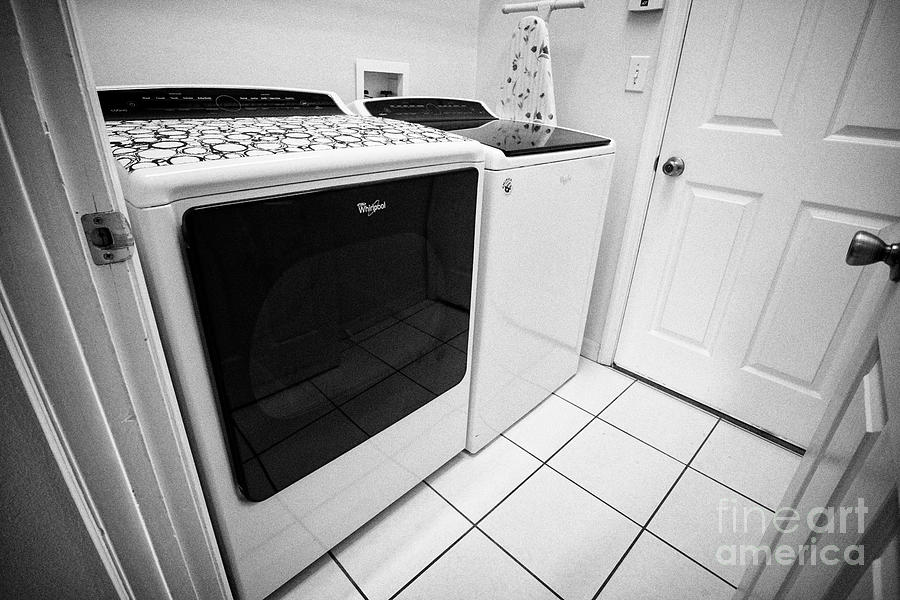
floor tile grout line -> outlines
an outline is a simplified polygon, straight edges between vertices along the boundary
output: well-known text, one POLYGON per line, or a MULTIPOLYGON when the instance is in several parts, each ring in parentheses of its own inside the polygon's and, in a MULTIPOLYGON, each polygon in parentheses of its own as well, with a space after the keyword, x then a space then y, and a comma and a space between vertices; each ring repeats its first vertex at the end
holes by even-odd
POLYGON ((441 494, 431 483, 426 480, 423 480, 423 483, 429 488, 438 496, 443 500, 452 508, 464 518, 474 527, 476 523, 451 502, 451 501, 441 494))
POLYGON ((620 427, 598 416, 595 419, 610 426, 649 447, 659 452, 683 465, 687 465, 687 463, 680 459, 635 435, 620 427))
POLYGON ((589 415, 593 418, 596 418, 596 415, 580 406, 574 402, 560 395, 555 392, 550 394, 564 401, 570 405, 585 413, 589 415))
POLYGON ((720 481, 696 467, 692 464, 711 436, 720 423, 726 423, 731 424, 726 419, 719 418, 712 430, 691 459, 687 465, 690 469, 719 484, 731 491, 756 504, 776 514, 776 510, 759 501, 720 481))
MULTIPOLYGON (((476 523, 476 525, 482 521, 530 478, 554 457, 568 444, 576 437, 591 423, 593 419, 591 419, 568 439, 555 451, 545 460, 535 455, 505 435, 506 432, 500 435, 533 457, 541 463, 535 470, 502 499, 476 523)), ((616 398, 622 395, 620 394, 616 398)))
MULTIPOLYGON (((574 402, 554 392, 552 395, 556 396, 589 415, 593 418, 601 421, 627 435, 675 460, 683 465, 687 464, 682 460, 657 447, 652 444, 605 419, 600 416, 630 388, 639 381, 634 380, 596 415, 585 409, 574 402)), ((714 428, 721 419, 715 415, 708 413, 697 408, 698 411, 703 412, 717 419, 714 428)))
POLYGON ((600 411, 595 415, 595 418, 598 418, 626 393, 630 389, 637 383, 637 380, 633 380, 632 382, 609 403, 600 411))
POLYGON ((337 558, 334 553, 332 548, 327 553, 335 563, 343 574, 350 582, 364 600, 369 600, 367 596, 359 585, 353 578, 346 569, 337 558))
MULTIPOLYGON (((508 550, 504 548, 484 532, 478 525, 482 522, 507 499, 526 483, 529 479, 543 467, 546 463, 523 448, 508 438, 506 439, 539 461, 540 463, 535 470, 534 470, 501 499, 479 519, 473 523, 472 527, 462 536, 464 537, 472 528, 476 528, 480 531, 504 552, 519 564, 542 584, 559 597, 547 584, 538 578, 515 558, 508 550)), ((446 549, 434 560, 396 592, 389 600, 393 600, 393 598, 409 585, 459 541, 459 537, 451 546, 446 549)), ((454 509, 458 512, 471 523, 472 521, 451 502, 440 494, 427 481, 423 480, 423 482, 454 509)), ((547 461, 551 459, 567 444, 586 428, 594 419, 591 419, 562 445, 559 449, 550 456, 547 461)), ((552 470, 556 470, 548 466, 552 470)))
POLYGON ((631 386, 631 383, 625 388, 612 400, 608 403, 596 414, 586 409, 578 404, 574 401, 567 398, 561 395, 554 391, 551 395, 559 398, 578 409, 595 418, 607 408, 623 393, 631 386))
MULTIPOLYGON (((511 491, 506 495, 493 507, 475 523, 477 527, 484 519, 496 509, 528 480, 544 466, 561 476, 627 519, 639 526, 641 525, 601 498, 600 498, 549 464, 554 457, 592 423, 595 417, 592 418, 545 460, 542 459, 525 448, 507 436, 503 433, 501 436, 540 462, 540 465, 511 491)), ((633 382, 615 397, 613 402, 621 396, 635 382, 633 382)))
POLYGON ((416 580, 435 564, 473 530, 476 529, 475 525, 472 525, 456 539, 445 549, 440 553, 388 598, 388 600, 393 600, 397 597, 416 580))
MULTIPOLYGON (((711 435, 720 420, 718 418, 697 449, 689 462, 685 464, 681 472, 661 500, 646 522, 646 524, 641 526, 641 530, 638 534, 635 539, 617 563, 613 569, 592 598, 592 600, 596 600, 604 588, 612 578, 617 570, 633 547, 639 537, 646 531, 653 533, 648 528, 654 518, 671 494, 690 466, 690 464, 711 435)), ((691 558, 691 560, 701 566, 698 562, 691 558)))
POLYGON ((495 510, 521 487, 544 466, 542 463, 509 492, 505 495, 489 510, 475 522, 475 526, 477 526, 483 521, 495 510))
POLYGON ((704 446, 718 425, 722 421, 719 417, 716 422, 707 434, 704 440, 695 452, 676 481, 672 486, 658 506, 644 528, 649 533, 665 543, 699 566, 703 568, 730 585, 732 585, 723 578, 695 559, 662 538, 649 529, 649 524, 661 508, 685 473, 691 468, 691 464, 704 446))
MULTIPOLYGON (((599 416, 608 408, 638 380, 634 380, 617 396, 596 415, 562 396, 554 392, 553 394, 575 407, 592 416, 593 419, 597 419, 642 443, 665 455, 683 465, 689 464, 670 454, 632 433, 599 416)), ((720 419, 714 415, 710 415, 717 419, 713 427, 717 425, 720 419)))
POLYGON ((555 396, 563 400, 569 404, 591 416, 592 418, 596 418, 624 394, 637 380, 633 380, 615 396, 596 414, 584 408, 573 401, 557 393, 562 386, 550 394, 551 396, 555 396))
POLYGON ((651 515, 647 522, 648 527, 650 523, 656 515, 684 475, 690 467, 690 464, 700 451, 715 429, 718 424, 719 420, 717 420, 697 449, 687 464, 685 464, 681 473, 665 495, 651 515))
POLYGON ((776 510, 742 492, 724 483, 702 471, 699 469, 689 465, 690 470, 718 484, 732 492, 748 500, 773 513, 777 512, 776 510))
POLYGON ((541 462, 546 465, 558 454, 573 440, 589 426, 593 421, 593 419, 589 419, 576 433, 565 442, 545 460, 541 462))
MULTIPOLYGON (((537 469, 529 475, 519 484, 493 507, 486 514, 476 521, 472 520, 446 498, 437 491, 431 484, 426 481, 426 485, 431 489, 454 509, 471 523, 472 527, 464 535, 470 533, 472 529, 476 529, 486 537, 540 583, 546 587, 549 591, 562 600, 562 597, 545 582, 522 563, 508 550, 487 533, 485 530, 478 526, 491 512, 501 504, 521 486, 544 465, 539 465, 537 469)), ((409 585, 411 581, 404 586, 409 585)))
POLYGON ((610 572, 590 600, 596 600, 617 571, 619 567, 624 561, 631 551, 645 530, 641 528, 624 553, 620 557, 610 572))
MULTIPOLYGON (((517 559, 514 555, 495 540, 479 526, 487 517, 520 488, 543 467, 545 466, 616 512, 641 529, 596 593, 593 598, 597 597, 636 543, 641 534, 645 531, 656 537, 703 568, 708 569, 657 536, 651 531, 610 504, 549 464, 552 459, 596 419, 615 427, 601 418, 600 415, 625 393, 638 380, 633 381, 596 415, 584 409, 563 397, 553 393, 563 400, 589 415, 592 418, 544 461, 514 441, 503 435, 510 442, 540 462, 540 465, 517 485, 480 518, 476 522, 471 519, 438 491, 427 481, 423 480, 426 486, 471 524, 468 529, 389 598, 391 600, 395 598, 433 565, 460 541, 474 529, 479 531, 527 572, 558 598, 563 599, 560 595, 517 559)), ((715 424, 674 483, 647 521, 647 526, 651 521, 701 449, 721 419, 717 419, 715 424)), ((330 549, 328 553, 361 595, 367 600, 367 597, 330 549)), ((625 433, 671 458, 676 459, 631 434, 622 430, 625 433)), ((680 460, 679 464, 685 465, 680 460)))
POLYGON ((696 450, 691 457, 689 461, 685 464, 689 467, 693 462, 699 454, 713 433, 722 421, 722 418, 717 418, 716 422, 715 422, 710 430, 705 437, 703 441, 696 450))
MULTIPOLYGON (((585 429, 594 420, 592 418, 572 436, 565 442, 543 462, 544 464, 548 463, 585 429)), ((629 386, 614 398, 610 405, 621 397, 634 383, 633 381, 629 386)), ((599 414, 603 414, 601 410, 599 414)), ((606 411, 606 408, 602 409, 606 411)))
POLYGON ((689 468, 686 464, 681 472, 670 487, 650 516, 643 527, 644 529, 648 528, 650 524, 680 481, 689 468))
MULTIPOLYGON (((505 553, 538 581, 543 585, 557 597, 563 600, 554 590, 539 578, 524 565, 509 551, 488 535, 479 525, 492 513, 539 471, 545 466, 548 466, 551 470, 556 471, 547 465, 547 461, 551 460, 558 452, 582 432, 594 419, 591 419, 571 437, 545 461, 543 461, 526 450, 508 438, 505 438, 539 461, 541 461, 537 468, 526 477, 489 510, 482 517, 477 520, 473 526, 473 528, 477 529, 496 545, 502 551, 505 553)), ((415 578, 406 583, 403 588, 388 600, 393 600, 400 591, 412 583, 415 578)), ((423 571, 416 575, 417 577, 430 567, 437 559, 434 560, 423 571)), ((445 499, 455 509, 457 508, 445 499)), ((440 555, 443 555, 448 550, 446 550, 440 555)), ((601 500, 601 502, 606 503, 601 500)))
MULTIPOLYGON (((500 434, 513 444, 534 458, 542 462, 542 466, 546 466, 550 469, 592 496, 622 516, 643 529, 652 519, 672 490, 686 471, 690 464, 705 444, 720 421, 718 417, 712 427, 694 453, 688 463, 683 462, 629 433, 607 422, 598 416, 602 411, 596 416, 592 416, 592 419, 545 461, 528 450, 504 434, 500 434), (595 419, 612 426, 674 460, 682 466, 682 470, 648 520, 643 524, 629 516, 570 477, 557 469, 549 463, 557 454, 586 428, 595 419)), ((604 410, 621 397, 636 381, 633 381, 629 386, 622 390, 604 410)), ((591 416, 590 412, 578 407, 578 408, 591 416)), ((560 396, 564 401, 571 402, 560 396)))
POLYGON ((545 587, 555 596, 560 600, 564 600, 564 598, 533 572, 508 550, 505 548, 485 531, 476 525, 475 528, 479 531, 502 551, 521 567, 524 570, 545 587))
POLYGON ((594 600, 597 598, 638 540, 645 531, 650 535, 656 538, 695 564, 724 582, 731 587, 735 586, 705 566, 683 552, 648 529, 650 523, 688 469, 693 470, 719 483, 721 483, 690 466, 722 419, 716 416, 716 421, 690 459, 687 464, 629 433, 602 419, 599 415, 631 387, 636 382, 632 382, 596 416, 561 396, 555 395, 591 416, 591 420, 570 438, 546 460, 541 459, 513 440, 503 435, 511 443, 540 462, 540 466, 530 474, 477 521, 473 521, 434 488, 427 482, 428 487, 471 523, 489 539, 530 574, 552 592, 556 594, 554 590, 532 572, 505 548, 495 540, 479 526, 484 520, 489 515, 514 493, 541 468, 545 466, 607 506, 626 519, 640 528, 638 533, 593 597, 594 600), (627 515, 549 464, 549 461, 585 429, 595 419, 600 420, 673 459, 683 466, 682 470, 667 492, 651 515, 643 525, 627 515))
MULTIPOLYGON (((538 470, 542 467, 546 467, 570 482, 620 515, 639 527, 642 527, 641 523, 626 514, 616 507, 586 488, 582 485, 567 475, 548 463, 543 463, 538 470)), ((541 460, 524 448, 520 446, 510 439, 509 441, 524 451, 538 460, 541 460)))
POLYGON ((725 583, 735 590, 738 587, 733 584, 701 563, 655 533, 652 530, 646 529, 645 532, 658 540, 682 556, 725 583))

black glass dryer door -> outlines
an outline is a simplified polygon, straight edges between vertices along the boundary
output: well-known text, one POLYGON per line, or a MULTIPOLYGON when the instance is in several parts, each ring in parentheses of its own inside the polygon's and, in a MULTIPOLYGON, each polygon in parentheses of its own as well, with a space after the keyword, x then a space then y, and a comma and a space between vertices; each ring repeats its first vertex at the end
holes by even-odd
POLYGON ((477 170, 466 170, 245 202, 199 207, 186 211, 183 224, 193 282, 236 478, 247 499, 258 501, 273 495, 418 409, 459 382, 465 374, 475 232, 477 170))

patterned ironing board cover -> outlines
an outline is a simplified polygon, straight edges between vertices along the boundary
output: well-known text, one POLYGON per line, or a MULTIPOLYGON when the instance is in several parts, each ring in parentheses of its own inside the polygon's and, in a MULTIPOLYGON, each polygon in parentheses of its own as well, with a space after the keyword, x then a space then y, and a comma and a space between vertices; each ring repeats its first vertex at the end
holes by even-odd
POLYGON ((128 171, 198 162, 296 152, 324 151, 343 148, 431 143, 462 142, 467 138, 418 124, 381 118, 344 115, 312 116, 167 119, 106 121, 108 137, 114 158, 128 171))

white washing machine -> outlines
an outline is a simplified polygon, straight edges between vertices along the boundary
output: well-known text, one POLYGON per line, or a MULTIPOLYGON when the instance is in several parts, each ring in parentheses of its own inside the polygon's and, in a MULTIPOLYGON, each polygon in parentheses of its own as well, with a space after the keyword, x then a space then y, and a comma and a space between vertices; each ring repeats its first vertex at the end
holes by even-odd
POLYGON ((357 101, 350 106, 355 112, 426 124, 476 140, 485 146, 484 208, 474 342, 474 360, 467 449, 475 453, 542 401, 576 373, 583 337, 607 203, 615 146, 609 139, 563 128, 497 119, 480 101, 427 97, 397 97, 357 101))
POLYGON ((112 152, 118 164, 136 242, 194 456, 234 590, 241 600, 264 598, 463 449, 466 437, 471 347, 469 336, 478 248, 483 148, 462 137, 404 122, 348 115, 334 94, 296 90, 184 87, 180 88, 103 89, 99 92, 112 152))

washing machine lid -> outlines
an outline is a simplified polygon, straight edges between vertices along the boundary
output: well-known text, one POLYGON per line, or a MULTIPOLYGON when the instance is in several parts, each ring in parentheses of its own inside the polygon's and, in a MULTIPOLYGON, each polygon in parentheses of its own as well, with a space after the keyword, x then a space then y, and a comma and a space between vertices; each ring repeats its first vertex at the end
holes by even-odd
POLYGON ((375 116, 402 120, 456 133, 502 151, 505 156, 512 157, 606 146, 612 144, 610 139, 556 126, 499 119, 495 116, 480 101, 460 99, 423 97, 397 97, 363 100, 363 106, 368 113, 375 116))
POLYGON ((473 128, 455 129, 455 133, 502 151, 508 157, 512 157, 607 146, 611 143, 610 139, 560 127, 498 119, 473 128))

